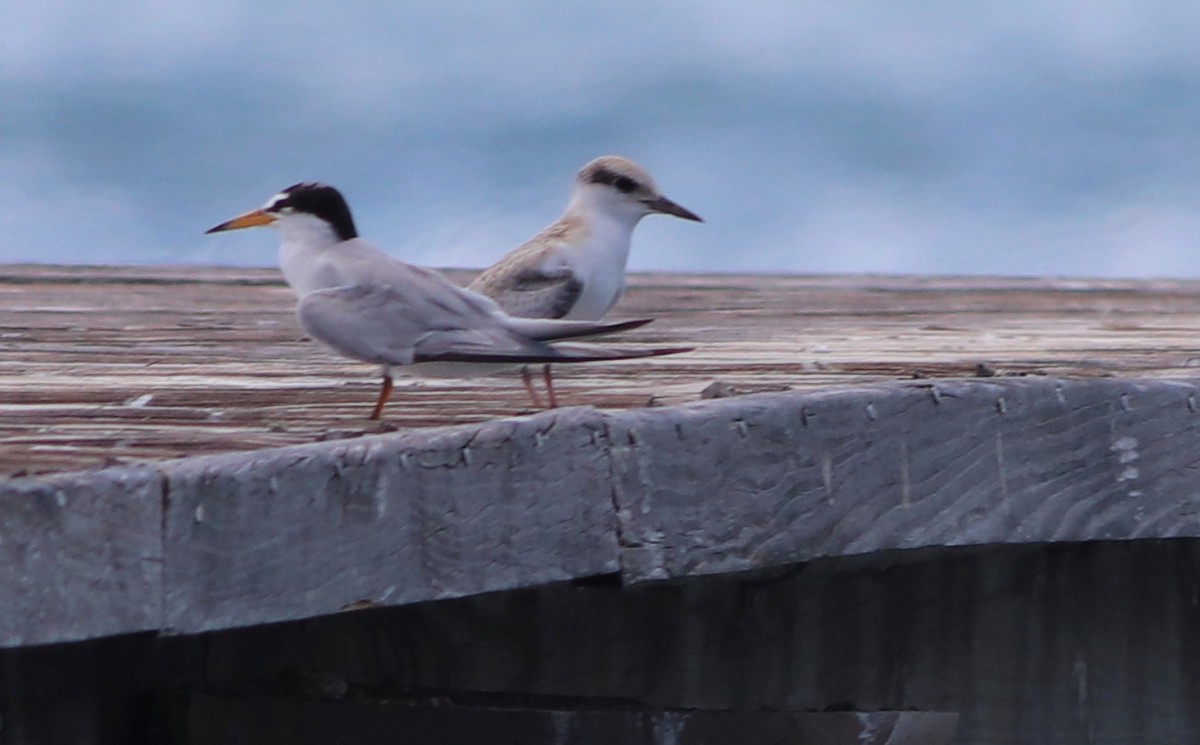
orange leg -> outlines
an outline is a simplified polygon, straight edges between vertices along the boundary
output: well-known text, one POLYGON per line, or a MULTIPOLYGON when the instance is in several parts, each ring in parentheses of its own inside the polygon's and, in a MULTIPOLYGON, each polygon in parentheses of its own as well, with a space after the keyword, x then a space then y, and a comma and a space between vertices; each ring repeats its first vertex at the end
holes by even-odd
POLYGON ((540 409, 542 406, 540 399, 532 383, 532 375, 528 366, 523 366, 521 370, 522 382, 527 392, 531 399, 533 407, 540 409))
POLYGON ((379 396, 369 420, 379 420, 386 404, 390 397, 393 387, 393 381, 391 375, 385 375, 382 380, 381 388, 379 396))
POLYGON ((549 401, 549 408, 557 408, 558 405, 553 383, 550 364, 543 365, 543 377, 546 388, 549 401))

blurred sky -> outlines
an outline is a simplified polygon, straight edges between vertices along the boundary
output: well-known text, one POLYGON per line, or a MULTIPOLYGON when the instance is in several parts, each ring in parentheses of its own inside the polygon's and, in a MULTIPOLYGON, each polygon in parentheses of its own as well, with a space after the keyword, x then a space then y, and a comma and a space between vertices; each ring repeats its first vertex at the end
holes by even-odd
POLYGON ((636 233, 630 268, 687 271, 946 273, 1096 276, 1200 276, 1200 3, 1129 0, 967 2, 717 2, 408 2, 365 0, 316 3, 47 0, 6 4, 0 32, 0 262, 274 264, 278 236, 263 230, 204 237, 203 231, 299 180, 325 180, 346 193, 364 236, 406 261, 443 266, 484 266, 558 216, 573 172, 595 155, 626 154, 646 165, 668 196, 707 218, 703 226, 652 215, 636 233))

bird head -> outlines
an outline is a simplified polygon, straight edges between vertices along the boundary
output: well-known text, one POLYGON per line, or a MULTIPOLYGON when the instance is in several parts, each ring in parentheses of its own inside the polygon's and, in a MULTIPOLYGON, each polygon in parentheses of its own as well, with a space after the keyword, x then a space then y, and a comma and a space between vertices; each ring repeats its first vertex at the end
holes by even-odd
POLYGON ((591 208, 635 220, 652 213, 667 214, 689 220, 703 222, 699 216, 662 195, 649 173, 632 160, 618 156, 603 156, 588 163, 576 175, 574 188, 575 198, 591 208))
POLYGON ((243 214, 209 229, 206 233, 212 233, 272 224, 287 232, 297 232, 330 234, 340 241, 349 240, 356 237, 357 233, 348 204, 338 190, 325 184, 313 182, 301 182, 285 189, 274 196, 262 207, 243 214))

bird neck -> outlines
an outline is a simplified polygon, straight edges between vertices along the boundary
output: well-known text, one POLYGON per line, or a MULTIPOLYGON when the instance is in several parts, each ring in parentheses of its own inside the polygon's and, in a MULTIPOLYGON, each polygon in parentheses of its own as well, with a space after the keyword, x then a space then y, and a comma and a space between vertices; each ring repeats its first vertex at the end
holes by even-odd
POLYGON ((582 226, 582 231, 585 236, 584 243, 599 252, 609 255, 623 264, 629 252, 633 232, 644 213, 629 209, 623 209, 624 205, 607 202, 595 198, 587 191, 576 192, 568 205, 561 219, 565 221, 573 221, 582 226))
POLYGON ((285 279, 298 295, 302 296, 315 290, 337 285, 337 280, 331 273, 332 264, 329 260, 329 254, 336 251, 341 242, 331 226, 325 221, 305 216, 292 216, 299 219, 280 220, 281 240, 279 255, 280 266, 285 279))

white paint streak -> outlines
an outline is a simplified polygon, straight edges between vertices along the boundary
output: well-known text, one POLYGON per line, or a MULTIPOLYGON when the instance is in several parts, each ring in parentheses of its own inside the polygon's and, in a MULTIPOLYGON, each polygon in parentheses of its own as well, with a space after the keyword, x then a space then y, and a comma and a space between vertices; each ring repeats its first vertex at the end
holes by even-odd
POLYGON ((664 745, 677 745, 687 717, 687 713, 679 712, 665 712, 655 720, 654 729, 654 742, 664 745))
POLYGON ((860 745, 868 745, 875 742, 880 734, 879 729, 879 724, 876 718, 868 713, 858 712, 855 716, 860 727, 857 740, 860 745))
POLYGON ((1137 459, 1139 456, 1137 452, 1138 442, 1137 438, 1129 436, 1125 436, 1116 440, 1109 449, 1119 454, 1120 463, 1127 463, 1137 459))
POLYGON ((125 405, 131 408, 144 408, 153 400, 154 396, 153 394, 143 394, 143 395, 124 401, 125 405))
MULTIPOLYGON (((1136 481, 1140 475, 1140 469, 1134 463, 1141 457, 1138 449, 1139 443, 1136 437, 1124 436, 1119 438, 1110 446, 1110 450, 1117 454, 1118 462, 1124 467, 1117 476, 1117 483, 1136 481)), ((1141 491, 1131 491, 1128 496, 1141 496, 1141 491)))

